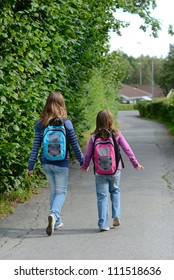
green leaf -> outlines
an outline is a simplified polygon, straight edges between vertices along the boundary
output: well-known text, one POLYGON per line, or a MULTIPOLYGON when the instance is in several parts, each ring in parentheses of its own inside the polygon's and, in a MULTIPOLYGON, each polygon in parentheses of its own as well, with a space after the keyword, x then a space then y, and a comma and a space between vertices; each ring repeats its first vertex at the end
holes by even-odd
POLYGON ((15 131, 19 131, 20 129, 18 125, 16 123, 13 127, 13 128, 15 131))
POLYGON ((2 102, 6 102, 6 97, 5 96, 1 96, 1 100, 2 102))
POLYGON ((0 107, 0 114, 2 114, 4 110, 4 107, 0 107))
POLYGON ((18 69, 22 72, 24 72, 24 67, 22 65, 18 65, 18 69))

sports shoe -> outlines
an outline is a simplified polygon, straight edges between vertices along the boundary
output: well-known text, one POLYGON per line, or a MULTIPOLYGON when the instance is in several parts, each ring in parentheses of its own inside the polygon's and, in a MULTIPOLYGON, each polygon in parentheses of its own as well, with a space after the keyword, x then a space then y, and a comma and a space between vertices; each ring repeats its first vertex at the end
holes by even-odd
POLYGON ((55 230, 56 230, 64 226, 65 225, 61 222, 60 224, 55 224, 54 229, 55 230))
POLYGON ((104 228, 100 228, 100 232, 109 231, 111 229, 108 227, 104 228))
POLYGON ((120 224, 120 219, 116 217, 113 219, 113 226, 119 226, 120 224))
POLYGON ((54 214, 53 216, 52 214, 48 216, 48 225, 46 229, 46 232, 48 236, 51 236, 53 234, 54 230, 55 221, 54 214))

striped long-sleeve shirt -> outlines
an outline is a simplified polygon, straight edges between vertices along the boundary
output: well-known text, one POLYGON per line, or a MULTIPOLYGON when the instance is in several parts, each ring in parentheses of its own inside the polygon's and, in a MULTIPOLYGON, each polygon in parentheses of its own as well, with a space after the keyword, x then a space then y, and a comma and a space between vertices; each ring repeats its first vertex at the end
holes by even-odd
MULTIPOLYGON (((35 133, 32 148, 28 163, 28 170, 33 170, 40 150, 40 158, 41 164, 53 164, 62 167, 69 167, 69 159, 70 161, 69 151, 66 158, 66 159, 62 161, 47 161, 44 157, 42 146, 43 136, 43 132, 40 127, 39 124, 40 124, 40 120, 38 120, 35 126, 35 133)), ((83 163, 83 155, 80 148, 72 123, 70 120, 66 120, 65 123, 66 128, 68 136, 68 141, 72 148, 74 152, 76 158, 79 162, 81 166, 83 163)))

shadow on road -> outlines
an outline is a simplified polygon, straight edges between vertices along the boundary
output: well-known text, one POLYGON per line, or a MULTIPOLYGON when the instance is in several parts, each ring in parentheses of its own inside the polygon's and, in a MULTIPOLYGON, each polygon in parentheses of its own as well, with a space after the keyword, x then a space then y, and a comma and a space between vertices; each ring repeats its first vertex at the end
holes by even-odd
MULTIPOLYGON (((48 237, 45 232, 45 228, 27 229, 13 228, 3 228, 5 229, 1 229, 1 241, 3 237, 4 238, 8 238, 13 239, 20 238, 24 239, 37 238, 43 238, 48 237)), ((56 234, 63 235, 74 235, 93 234, 98 233, 98 229, 85 228, 81 229, 77 228, 73 229, 72 228, 70 229, 62 229, 56 230, 54 231, 54 235, 58 235, 56 234)))

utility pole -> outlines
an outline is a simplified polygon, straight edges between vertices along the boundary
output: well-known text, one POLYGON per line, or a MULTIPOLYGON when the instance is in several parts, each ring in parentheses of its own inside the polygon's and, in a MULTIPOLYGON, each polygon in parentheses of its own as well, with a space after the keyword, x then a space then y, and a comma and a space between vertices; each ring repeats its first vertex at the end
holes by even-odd
POLYGON ((139 65, 140 77, 140 85, 142 85, 142 63, 140 61, 139 65))
MULTIPOLYGON (((139 73, 140 81, 140 85, 142 85, 142 67, 141 54, 140 57, 139 61, 141 61, 137 64, 139 64, 139 73)), ((137 42, 137 44, 141 46, 141 42, 137 42)))
POLYGON ((152 97, 154 100, 154 60, 152 56, 152 65, 151 68, 152 66, 151 72, 152 70, 152 97))

